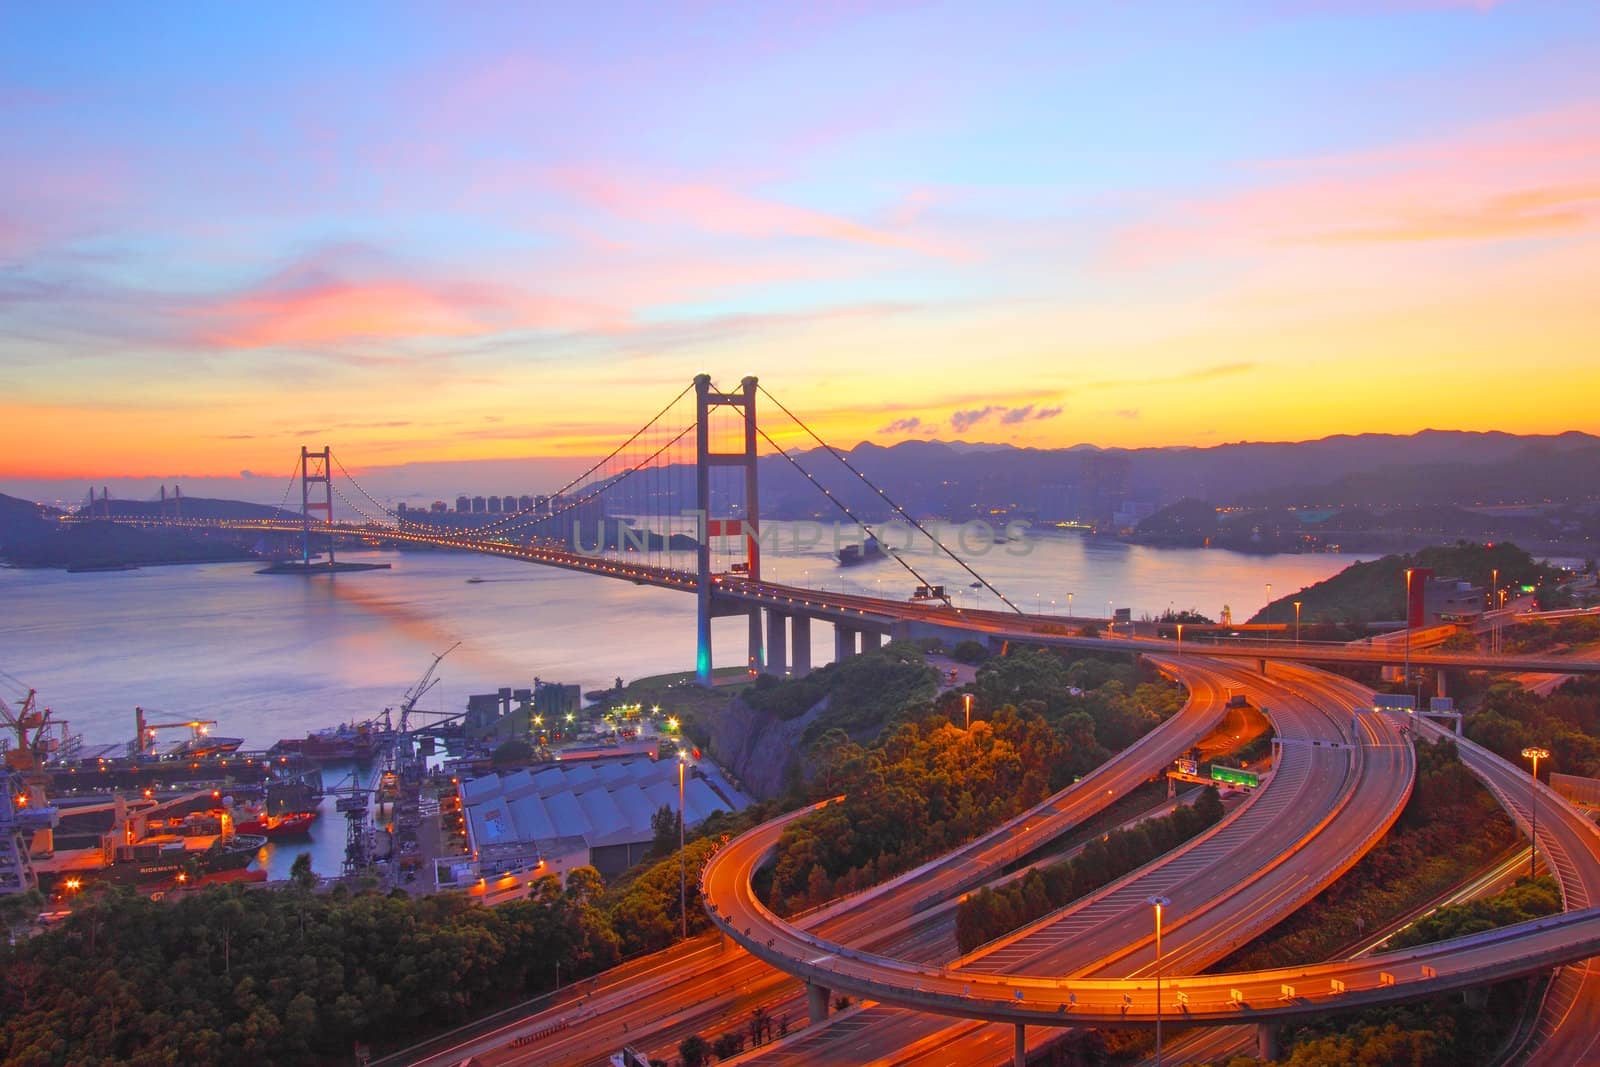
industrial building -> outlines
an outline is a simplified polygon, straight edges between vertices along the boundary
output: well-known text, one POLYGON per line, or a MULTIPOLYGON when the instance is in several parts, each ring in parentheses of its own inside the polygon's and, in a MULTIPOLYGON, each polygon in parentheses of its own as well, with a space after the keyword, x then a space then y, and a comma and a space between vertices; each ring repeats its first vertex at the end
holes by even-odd
MULTIPOLYGON (((559 761, 532 769, 462 781, 459 788, 471 849, 481 857, 551 856, 560 851, 562 869, 588 863, 610 879, 645 858, 653 839, 652 817, 663 805, 676 812, 678 805, 678 761, 634 754, 618 757, 559 761), (578 864, 572 854, 580 840, 583 857, 578 864)), ((685 826, 695 827, 715 811, 735 812, 750 803, 708 761, 688 765, 684 782, 685 826)))

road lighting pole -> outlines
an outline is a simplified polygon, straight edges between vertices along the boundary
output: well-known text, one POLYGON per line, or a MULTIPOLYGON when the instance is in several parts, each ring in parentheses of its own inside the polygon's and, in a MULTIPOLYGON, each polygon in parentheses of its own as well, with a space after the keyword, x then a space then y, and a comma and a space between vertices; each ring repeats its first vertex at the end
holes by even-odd
POLYGON ((1177 643, 1177 648, 1181 653, 1182 640, 1183 623, 1176 623, 1177 643))
POLYGON ((1533 760, 1530 784, 1530 796, 1531 800, 1530 815, 1531 826, 1530 839, 1530 879, 1534 878, 1537 846, 1537 773, 1538 761, 1542 758, 1550 758, 1550 752, 1543 748, 1530 746, 1522 750, 1523 757, 1533 760))
POLYGON ((679 816, 680 902, 681 935, 683 940, 687 940, 686 883, 686 864, 684 848, 684 790, 686 755, 681 748, 678 753, 679 816))
POLYGON ((1406 582, 1405 593, 1404 624, 1405 628, 1404 649, 1405 676, 1403 682, 1406 689, 1410 689, 1410 671, 1411 623, 1410 612, 1411 602, 1412 568, 1406 568, 1405 573, 1406 582))
MULTIPOLYGON (((1498 606, 1498 568, 1492 568, 1492 592, 1490 606, 1491 613, 1495 612, 1498 606)), ((1499 620, 1497 616, 1491 619, 1491 654, 1498 654, 1499 650, 1498 645, 1499 620)))
POLYGON ((1300 643, 1300 621, 1302 602, 1298 600, 1294 601, 1295 615, 1295 643, 1298 647, 1300 643))
POLYGON ((1068 605, 1068 616, 1069 618, 1073 617, 1073 598, 1075 594, 1071 592, 1067 593, 1068 605))
POLYGON ((964 701, 965 715, 966 716, 965 725, 966 730, 970 732, 970 717, 972 698, 972 693, 966 693, 963 697, 964 701))
POLYGON ((1154 907, 1156 943, 1156 1040, 1155 1062, 1156 1067, 1160 1067, 1162 1059, 1162 910, 1170 904, 1170 899, 1164 896, 1155 895, 1148 898, 1148 903, 1154 907))

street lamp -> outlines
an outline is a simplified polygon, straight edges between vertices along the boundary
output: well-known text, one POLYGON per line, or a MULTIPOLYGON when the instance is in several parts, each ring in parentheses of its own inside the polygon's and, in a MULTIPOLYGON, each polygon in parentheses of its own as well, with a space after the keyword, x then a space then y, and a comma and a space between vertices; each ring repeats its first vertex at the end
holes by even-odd
POLYGON ((966 718, 966 730, 970 732, 970 716, 973 693, 965 693, 963 698, 966 718))
POLYGON ((1161 971, 1162 957, 1162 910, 1171 903, 1169 898, 1158 895, 1149 897, 1147 902, 1154 907, 1156 943, 1156 1044, 1155 1059, 1156 1067, 1160 1067, 1162 1056, 1162 975, 1161 971))
POLYGON ((1073 598, 1075 594, 1072 592, 1067 593, 1068 605, 1068 616, 1069 618, 1073 617, 1073 598))
POLYGON ((1180 652, 1181 650, 1183 623, 1176 623, 1177 643, 1177 647, 1180 652))
POLYGON ((679 828, 680 888, 680 914, 682 939, 687 941, 686 882, 686 868, 684 838, 684 782, 686 759, 685 750, 678 749, 678 770, 679 804, 678 816, 679 828))
POLYGON ((1537 846, 1537 775, 1538 761, 1542 758, 1550 758, 1550 752, 1542 747, 1530 746, 1522 750, 1523 757, 1532 760, 1532 771, 1530 783, 1531 809, 1530 854, 1530 879, 1534 878, 1537 846))
POLYGON ((1295 615, 1295 642, 1298 647, 1300 641, 1300 619, 1302 603, 1300 600, 1294 601, 1295 615))

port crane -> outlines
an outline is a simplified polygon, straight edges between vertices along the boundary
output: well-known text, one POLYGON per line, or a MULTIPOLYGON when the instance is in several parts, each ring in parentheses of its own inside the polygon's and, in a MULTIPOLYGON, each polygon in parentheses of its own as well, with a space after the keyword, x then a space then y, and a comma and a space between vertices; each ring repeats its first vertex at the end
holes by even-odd
POLYGON ((363 784, 358 770, 354 770, 337 785, 324 791, 325 795, 336 796, 335 808, 347 819, 346 853, 342 873, 347 877, 364 872, 371 865, 371 829, 368 822, 368 801, 373 789, 363 784))
POLYGON ((18 708, 0 696, 0 724, 14 736, 15 744, 8 738, 0 739, 0 748, 4 749, 3 772, 4 799, 0 803, 0 894, 25 891, 37 886, 30 859, 33 854, 46 855, 53 852, 53 830, 58 821, 57 810, 48 805, 40 766, 47 737, 51 728, 50 709, 38 709, 35 690, 29 687, 18 708))
MULTIPOLYGON (((404 735, 409 732, 409 720, 419 700, 441 680, 434 675, 441 661, 461 645, 459 640, 443 652, 436 655, 433 662, 420 678, 405 694, 400 705, 399 732, 404 735)), ((389 709, 384 711, 386 728, 390 728, 389 709)), ((420 714, 432 714, 426 712, 420 714)))
POLYGON ((145 721, 145 710, 141 707, 136 706, 136 728, 135 751, 139 756, 149 755, 154 748, 156 733, 162 730, 188 728, 191 732, 191 739, 198 742, 204 738, 217 723, 215 719, 196 719, 179 722, 161 723, 150 723, 145 721))

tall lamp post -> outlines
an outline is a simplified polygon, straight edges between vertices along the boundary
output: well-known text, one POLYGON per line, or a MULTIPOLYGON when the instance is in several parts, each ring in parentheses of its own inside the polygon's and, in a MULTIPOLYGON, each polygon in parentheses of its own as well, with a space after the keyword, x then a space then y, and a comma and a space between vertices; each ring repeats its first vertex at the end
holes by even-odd
POLYGON ((1069 618, 1073 617, 1073 598, 1075 594, 1072 592, 1067 593, 1068 605, 1068 616, 1069 618))
MULTIPOLYGON (((1490 606, 1491 613, 1495 612, 1498 606, 1499 597, 1498 590, 1498 568, 1492 568, 1492 592, 1490 606)), ((1498 643, 1499 619, 1496 617, 1491 620, 1491 654, 1498 654, 1499 650, 1498 643)))
POLYGON ((1411 592, 1413 568, 1406 568, 1405 573, 1406 582, 1405 591, 1404 624, 1405 629, 1404 648, 1404 676, 1403 683, 1406 689, 1410 689, 1410 669, 1411 623, 1410 610, 1412 597, 1411 592))
POLYGON ((1522 750, 1523 757, 1532 760, 1532 771, 1530 783, 1531 810, 1530 857, 1530 879, 1534 878, 1537 846, 1537 774, 1538 760, 1550 758, 1550 752, 1544 748, 1530 746, 1522 750))
POLYGON ((683 749, 678 749, 679 820, 680 902, 681 933, 683 940, 687 940, 686 883, 686 863, 684 849, 684 793, 686 754, 683 749))
POLYGON ((1148 903, 1154 907, 1156 944, 1156 1040, 1155 1061, 1156 1067, 1160 1067, 1162 1059, 1162 921, 1163 909, 1171 903, 1168 897, 1156 895, 1148 898, 1148 903))
POLYGON ((1294 600, 1295 616, 1295 643, 1298 647, 1300 643, 1300 624, 1302 601, 1294 600))
POLYGON ((972 700, 973 694, 967 692, 963 697, 965 713, 965 729, 970 732, 970 717, 972 700))
POLYGON ((1181 651, 1182 641, 1183 623, 1176 623, 1177 645, 1178 650, 1181 651))

